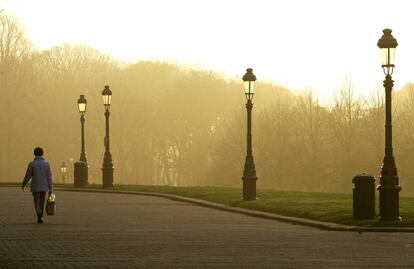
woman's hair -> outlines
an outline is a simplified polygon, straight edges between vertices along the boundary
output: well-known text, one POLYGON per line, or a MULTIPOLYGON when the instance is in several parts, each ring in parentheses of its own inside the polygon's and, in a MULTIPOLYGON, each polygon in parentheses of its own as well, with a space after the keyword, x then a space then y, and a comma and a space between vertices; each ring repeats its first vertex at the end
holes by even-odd
POLYGON ((36 147, 34 150, 34 155, 37 156, 43 156, 44 152, 42 148, 40 147, 36 147))

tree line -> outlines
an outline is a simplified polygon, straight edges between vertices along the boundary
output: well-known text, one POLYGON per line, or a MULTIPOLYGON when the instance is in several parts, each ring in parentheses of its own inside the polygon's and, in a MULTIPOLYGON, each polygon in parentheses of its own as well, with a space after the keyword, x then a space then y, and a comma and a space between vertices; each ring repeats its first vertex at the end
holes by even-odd
MULTIPOLYGON (((42 146, 52 164, 55 180, 60 178, 59 166, 63 161, 70 165, 70 158, 78 160, 80 152, 80 126, 76 100, 83 93, 88 101, 85 126, 86 149, 91 183, 101 183, 101 170, 104 148, 104 111, 101 94, 104 85, 109 84, 113 93, 110 123, 111 147, 115 168, 114 184, 207 185, 240 187, 246 147, 246 111, 241 78, 232 78, 216 72, 196 69, 168 62, 143 61, 127 64, 88 46, 67 44, 40 51, 35 48, 14 16, 3 12, 0 16, 0 59, 1 127, 0 181, 20 181, 35 146, 42 146)), ((380 87, 364 98, 356 89, 349 78, 337 89, 330 105, 321 104, 314 90, 295 91, 267 82, 261 82, 259 77, 253 108, 253 150, 258 178, 258 187, 289 190, 350 192, 352 185, 352 177, 359 172, 371 172, 378 180, 384 152, 384 90, 380 87)), ((414 195, 413 147, 414 135, 414 86, 409 84, 402 90, 394 93, 393 113, 394 149, 403 195, 414 195)), ((68 173, 74 173, 71 166, 68 173)))

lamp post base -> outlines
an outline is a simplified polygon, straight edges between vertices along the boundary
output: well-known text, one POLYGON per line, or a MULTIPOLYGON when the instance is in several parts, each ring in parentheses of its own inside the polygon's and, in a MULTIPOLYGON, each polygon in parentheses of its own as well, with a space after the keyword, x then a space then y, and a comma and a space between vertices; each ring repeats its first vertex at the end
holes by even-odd
POLYGON ((399 193, 402 188, 398 185, 393 185, 389 186, 385 185, 379 185, 377 188, 379 192, 380 204, 379 221, 400 221, 403 219, 399 215, 399 193))
POLYGON ((257 199, 256 194, 256 185, 257 177, 253 176, 254 177, 248 176, 244 176, 242 177, 243 183, 243 200, 246 201, 250 201, 255 200, 257 199))

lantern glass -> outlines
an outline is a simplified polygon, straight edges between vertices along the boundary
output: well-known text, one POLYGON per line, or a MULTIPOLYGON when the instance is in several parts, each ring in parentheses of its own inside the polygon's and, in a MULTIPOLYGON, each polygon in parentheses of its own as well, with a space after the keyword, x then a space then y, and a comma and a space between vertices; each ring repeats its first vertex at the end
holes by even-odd
POLYGON ((86 103, 78 103, 79 112, 82 114, 84 114, 86 111, 86 103))
POLYGON ((102 90, 103 103, 106 109, 109 109, 110 104, 111 106, 111 101, 112 91, 110 90, 109 85, 105 85, 104 88, 103 92, 102 90))
POLYGON ((244 82, 245 86, 245 94, 254 94, 254 86, 255 82, 253 81, 246 81, 244 82))
POLYGON ((381 50, 382 66, 385 67, 394 66, 395 62, 395 48, 381 48, 381 50))
POLYGON ((87 101, 88 100, 86 100, 84 95, 80 95, 79 99, 77 101, 78 105, 78 109, 81 115, 84 115, 86 111, 87 101))
POLYGON ((103 95, 103 102, 105 106, 105 107, 109 107, 111 103, 111 95, 103 95))

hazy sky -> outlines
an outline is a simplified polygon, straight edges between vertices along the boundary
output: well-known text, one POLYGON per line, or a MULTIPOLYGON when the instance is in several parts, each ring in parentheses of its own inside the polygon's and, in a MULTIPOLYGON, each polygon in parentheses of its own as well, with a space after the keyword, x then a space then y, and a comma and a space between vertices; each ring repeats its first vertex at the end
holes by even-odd
POLYGON ((305 0, 268 1, 264 0, 247 1, 243 0, 67 0, 0 0, 8 11, 19 17, 29 36, 39 48, 46 48, 66 42, 88 44, 125 60, 163 59, 217 70, 231 75, 243 76, 246 67, 252 67, 258 79, 266 79, 296 89, 312 87, 325 98, 331 97, 333 90, 339 87, 346 77, 351 77, 357 89, 367 92, 381 85, 383 75, 380 66, 380 53, 376 44, 384 28, 391 28, 399 44, 396 55, 396 67, 394 77, 396 89, 414 80, 414 73, 410 72, 414 63, 413 1, 378 1, 348 0, 339 1, 305 0))

